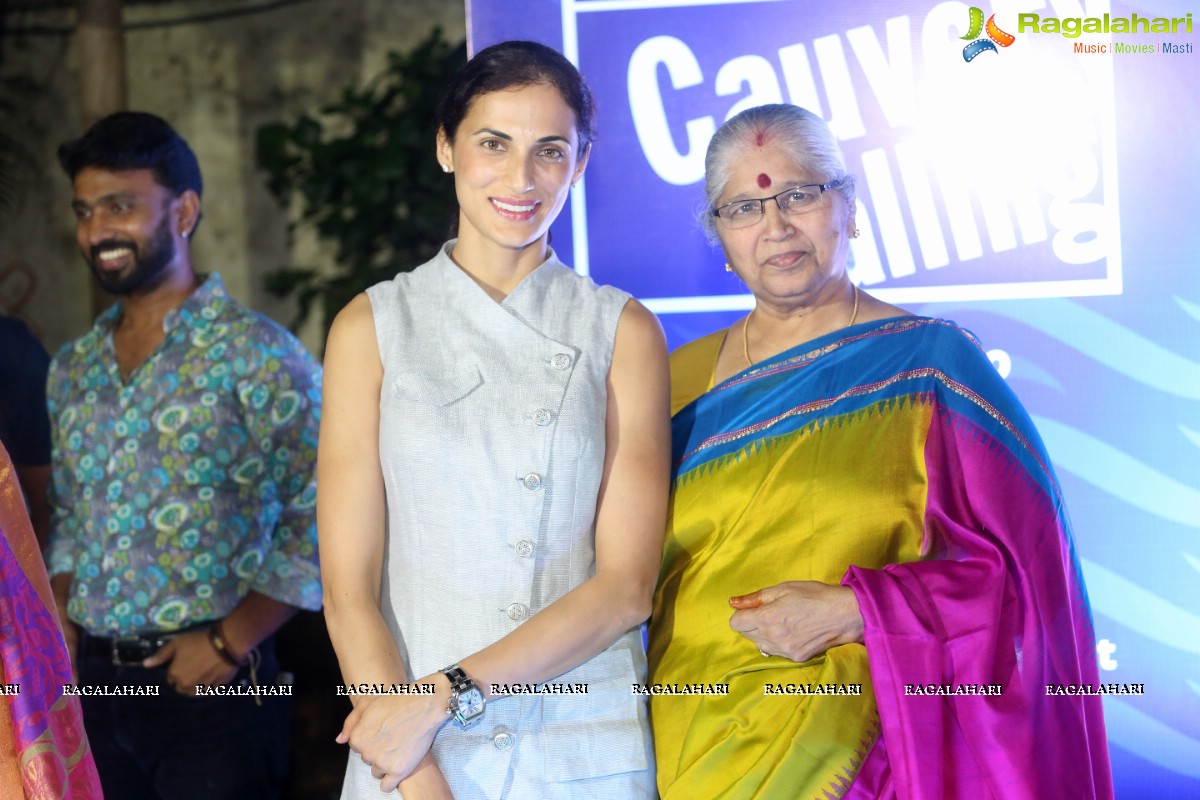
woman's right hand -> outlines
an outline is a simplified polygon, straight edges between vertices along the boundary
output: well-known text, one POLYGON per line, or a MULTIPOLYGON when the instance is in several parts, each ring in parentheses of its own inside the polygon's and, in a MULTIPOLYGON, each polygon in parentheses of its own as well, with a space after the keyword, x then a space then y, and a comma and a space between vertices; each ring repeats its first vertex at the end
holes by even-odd
POLYGON ((445 702, 436 695, 414 695, 371 697, 357 703, 345 721, 336 741, 350 746, 371 769, 373 776, 381 781, 380 789, 385 793, 395 790, 400 781, 411 775, 429 751, 438 730, 446 721, 445 702))
POLYGON ((729 602, 735 611, 730 620, 730 626, 751 641, 765 655, 782 656, 800 663, 821 654, 834 646, 863 642, 863 619, 853 589, 812 581, 789 581, 744 595, 732 597, 729 602))
POLYGON ((336 741, 349 744, 372 769, 372 775, 381 781, 380 787, 385 793, 396 789, 399 782, 408 778, 429 759, 432 743, 439 730, 448 720, 447 709, 451 694, 450 680, 440 671, 423 678, 412 685, 435 688, 431 695, 417 692, 395 696, 379 696, 360 699, 346 719, 336 741))

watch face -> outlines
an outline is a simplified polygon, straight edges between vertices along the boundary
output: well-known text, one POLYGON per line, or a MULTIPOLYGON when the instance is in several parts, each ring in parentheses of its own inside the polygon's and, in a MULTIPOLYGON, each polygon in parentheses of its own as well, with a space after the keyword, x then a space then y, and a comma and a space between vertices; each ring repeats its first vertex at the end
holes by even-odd
POLYGON ((483 713, 485 703, 484 698, 481 692, 478 688, 471 688, 459 694, 459 708, 458 715, 462 718, 468 720, 483 713))

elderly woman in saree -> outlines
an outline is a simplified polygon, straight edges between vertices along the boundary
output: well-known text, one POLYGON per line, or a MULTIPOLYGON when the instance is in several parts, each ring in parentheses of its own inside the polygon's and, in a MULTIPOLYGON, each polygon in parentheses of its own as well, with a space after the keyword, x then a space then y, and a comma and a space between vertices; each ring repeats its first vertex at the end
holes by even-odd
POLYGON ((756 301, 747 317, 679 349, 671 358, 674 471, 671 519, 651 626, 652 717, 662 798, 971 798, 1111 798, 1112 790, 1100 700, 1092 695, 1057 695, 1046 687, 1098 684, 1092 625, 1059 486, 1031 420, 970 334, 945 320, 917 316, 873 298, 852 283, 846 269, 856 228, 855 183, 826 124, 815 114, 788 104, 752 108, 728 120, 711 141, 706 157, 707 227, 756 301))

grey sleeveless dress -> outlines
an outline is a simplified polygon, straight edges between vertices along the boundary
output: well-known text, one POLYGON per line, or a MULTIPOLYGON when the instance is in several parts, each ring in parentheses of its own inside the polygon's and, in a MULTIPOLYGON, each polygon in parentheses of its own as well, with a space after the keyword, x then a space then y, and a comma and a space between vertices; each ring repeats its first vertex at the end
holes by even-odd
MULTIPOLYGON (((618 320, 629 295, 573 273, 553 256, 524 279, 501 304, 494 301, 448 257, 453 241, 428 263, 368 290, 384 372, 380 401, 380 451, 388 510, 381 611, 414 678, 442 669, 498 640, 595 573, 594 522, 605 451, 606 383, 618 320)), ((437 734, 432 750, 457 799, 612 800, 655 797, 653 762, 645 702, 631 692, 632 684, 645 682, 646 665, 640 632, 632 629, 594 658, 551 682, 588 685, 587 694, 515 695, 489 701, 483 720, 467 732, 450 723, 437 734)), ((366 765, 351 752, 342 800, 384 797, 366 765)))

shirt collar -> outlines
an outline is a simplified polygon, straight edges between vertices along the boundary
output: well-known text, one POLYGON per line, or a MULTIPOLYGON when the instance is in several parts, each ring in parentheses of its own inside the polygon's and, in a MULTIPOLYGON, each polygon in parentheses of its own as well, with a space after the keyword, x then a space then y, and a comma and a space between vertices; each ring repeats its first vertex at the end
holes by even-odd
MULTIPOLYGON (((164 319, 163 325, 164 333, 181 324, 191 329, 206 326, 218 317, 229 299, 228 293, 219 274, 213 272, 204 277, 202 282, 180 306, 168 312, 164 319)), ((117 303, 103 312, 96 320, 93 331, 102 337, 109 335, 115 327, 122 311, 122 303, 117 303)))
POLYGON ((207 275, 199 287, 178 307, 167 314, 164 320, 164 332, 178 324, 182 324, 190 328, 207 326, 217 319, 229 300, 229 295, 219 275, 215 272, 207 275))

